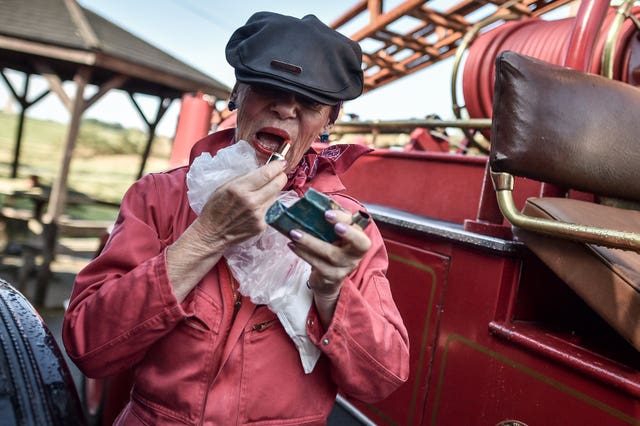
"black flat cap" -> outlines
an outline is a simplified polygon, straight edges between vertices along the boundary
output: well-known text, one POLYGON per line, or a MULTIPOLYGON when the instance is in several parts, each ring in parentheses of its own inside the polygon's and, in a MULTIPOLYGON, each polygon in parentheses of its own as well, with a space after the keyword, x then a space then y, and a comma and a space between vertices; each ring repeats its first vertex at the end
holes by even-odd
POLYGON ((258 12, 249 18, 246 24, 235 31, 226 46, 226 59, 235 69, 235 74, 238 81, 250 84, 265 84, 302 95, 324 104, 335 105, 342 101, 357 98, 363 91, 362 53, 359 44, 325 25, 315 15, 308 15, 301 19, 270 12, 258 12))

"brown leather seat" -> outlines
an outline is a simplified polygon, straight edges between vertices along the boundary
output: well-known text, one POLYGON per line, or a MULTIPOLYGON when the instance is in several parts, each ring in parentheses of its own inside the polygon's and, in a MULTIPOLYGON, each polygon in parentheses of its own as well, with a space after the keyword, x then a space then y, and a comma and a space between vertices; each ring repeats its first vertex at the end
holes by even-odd
MULTIPOLYGON (((636 117, 640 107, 640 90, 627 84, 549 64, 511 52, 504 52, 497 59, 490 164, 497 180, 499 173, 521 176, 595 194, 596 198, 603 196, 620 198, 632 207, 640 200, 640 145, 637 141, 640 134, 640 120, 636 117)), ((514 225, 514 233, 597 313, 636 348, 640 351, 640 211, 569 198, 530 198, 522 210, 523 215, 504 213, 514 225), (552 224, 537 221, 539 217, 552 224)), ((497 191, 509 191, 498 182, 497 191)))

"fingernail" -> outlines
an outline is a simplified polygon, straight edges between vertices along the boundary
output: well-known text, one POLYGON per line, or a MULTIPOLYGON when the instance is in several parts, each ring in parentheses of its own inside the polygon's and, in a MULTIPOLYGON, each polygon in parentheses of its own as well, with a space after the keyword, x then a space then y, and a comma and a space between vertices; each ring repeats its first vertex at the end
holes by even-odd
POLYGON ((301 239, 302 238, 302 234, 297 230, 293 229, 295 230, 291 230, 289 234, 292 239, 296 241, 301 239))
POLYGON ((293 251, 295 251, 295 243, 291 242, 288 242, 287 244, 288 248, 292 250, 293 251))
POLYGON ((336 217, 336 213, 334 211, 330 210, 329 210, 325 212, 325 218, 329 220, 334 220, 336 217))
POLYGON ((340 222, 338 223, 336 223, 334 227, 335 232, 340 235, 344 235, 346 232, 347 231, 347 227, 344 223, 340 222))
POLYGON ((287 160, 281 160, 282 169, 285 170, 286 170, 287 166, 288 165, 287 160))

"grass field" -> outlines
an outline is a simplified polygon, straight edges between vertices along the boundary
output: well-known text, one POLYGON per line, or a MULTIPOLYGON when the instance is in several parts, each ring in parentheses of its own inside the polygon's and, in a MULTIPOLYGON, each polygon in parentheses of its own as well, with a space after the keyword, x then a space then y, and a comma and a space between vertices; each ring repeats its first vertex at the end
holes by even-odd
MULTIPOLYGON (((146 134, 136 129, 126 129, 116 124, 102 123, 95 120, 87 120, 82 123, 71 166, 68 180, 69 188, 86 194, 96 199, 115 203, 119 203, 126 189, 134 182, 141 164, 141 157, 147 138, 146 134)), ((24 126, 18 173, 18 178, 25 179, 32 175, 38 175, 42 184, 51 185, 61 162, 67 129, 65 124, 52 121, 27 118, 24 126)), ((14 153, 18 116, 0 112, 0 177, 6 178, 10 177, 14 153)), ((165 170, 168 164, 172 140, 156 135, 144 173, 165 170)), ((103 206, 70 207, 64 212, 71 217, 86 219, 111 219, 116 217, 117 209, 103 206)))

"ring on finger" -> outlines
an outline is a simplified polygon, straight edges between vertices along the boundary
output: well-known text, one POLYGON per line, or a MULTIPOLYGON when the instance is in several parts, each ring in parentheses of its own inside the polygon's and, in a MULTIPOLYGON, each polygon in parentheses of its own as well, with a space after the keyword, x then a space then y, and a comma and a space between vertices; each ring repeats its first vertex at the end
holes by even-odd
POLYGON ((357 225, 363 230, 369 225, 371 221, 371 217, 368 213, 361 210, 358 211, 352 215, 352 220, 351 224, 353 225, 357 225))

